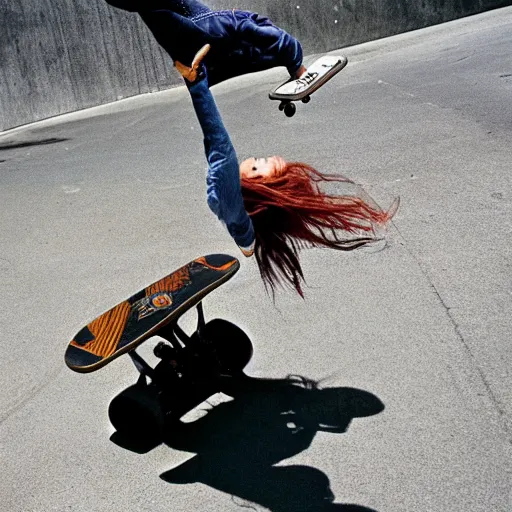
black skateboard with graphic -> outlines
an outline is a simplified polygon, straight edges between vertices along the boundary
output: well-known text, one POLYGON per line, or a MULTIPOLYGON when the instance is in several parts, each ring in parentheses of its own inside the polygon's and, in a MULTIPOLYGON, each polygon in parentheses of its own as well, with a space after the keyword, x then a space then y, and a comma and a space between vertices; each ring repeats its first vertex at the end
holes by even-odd
POLYGON ((198 258, 169 275, 147 287, 90 322, 74 336, 65 353, 65 363, 74 371, 83 373, 96 371, 123 354, 128 354, 140 374, 137 383, 116 396, 110 404, 109 416, 118 433, 136 435, 146 432, 162 433, 168 421, 175 421, 220 389, 222 380, 243 377, 243 369, 249 361, 253 351, 251 342, 242 330, 226 320, 216 319, 206 322, 201 301, 212 291, 230 279, 238 270, 240 265, 237 259, 228 255, 216 254, 198 258), (136 352, 136 348, 155 335, 161 338, 152 351, 159 360, 154 369, 136 352), (190 335, 186 334, 177 321, 194 305, 197 309, 197 329, 190 335))

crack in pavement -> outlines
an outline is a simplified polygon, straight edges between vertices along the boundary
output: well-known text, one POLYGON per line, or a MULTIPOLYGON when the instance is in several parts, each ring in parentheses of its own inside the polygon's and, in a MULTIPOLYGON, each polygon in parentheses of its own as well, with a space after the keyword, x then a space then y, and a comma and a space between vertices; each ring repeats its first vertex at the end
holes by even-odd
POLYGON ((502 427, 506 433, 507 441, 512 445, 512 430, 508 423, 507 412, 502 406, 500 401, 494 392, 482 369, 478 363, 472 350, 461 331, 459 324, 451 313, 452 308, 448 306, 434 283, 417 256, 413 253, 409 247, 406 239, 394 222, 392 224, 397 231, 400 237, 403 241, 403 246, 407 252, 415 262, 424 277, 433 291, 438 301, 442 306, 448 318, 454 329, 455 334, 473 364, 474 369, 482 383, 493 406, 497 412, 502 427))
POLYGON ((15 413, 20 410, 32 400, 36 396, 48 387, 57 377, 62 370, 62 368, 56 368, 54 371, 44 376, 42 383, 36 384, 31 387, 26 393, 26 396, 22 398, 16 403, 8 408, 0 414, 0 426, 7 420, 15 413))

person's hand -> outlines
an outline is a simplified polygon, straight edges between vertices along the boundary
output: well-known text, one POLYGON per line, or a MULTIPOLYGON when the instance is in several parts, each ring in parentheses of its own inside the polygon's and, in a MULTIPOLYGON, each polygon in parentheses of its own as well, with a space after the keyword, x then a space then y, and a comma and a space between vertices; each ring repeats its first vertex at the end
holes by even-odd
POLYGON ((198 75, 198 71, 200 67, 203 60, 208 53, 211 47, 209 44, 205 44, 195 55, 190 67, 187 66, 178 61, 175 62, 175 66, 179 73, 188 81, 192 83, 196 81, 198 75))
POLYGON ((254 242, 248 247, 243 247, 239 246, 240 249, 245 257, 250 257, 254 255, 255 246, 255 242, 254 242))

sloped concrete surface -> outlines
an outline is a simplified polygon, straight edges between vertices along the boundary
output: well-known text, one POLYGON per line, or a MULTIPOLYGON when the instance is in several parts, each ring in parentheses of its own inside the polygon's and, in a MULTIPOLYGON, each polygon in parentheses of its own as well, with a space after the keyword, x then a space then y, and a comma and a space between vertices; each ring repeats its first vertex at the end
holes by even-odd
MULTIPOLYGON (((169 57, 159 46, 138 15, 111 7, 103 0, 55 0, 51 2, 36 0, 12 0, 4 3, 0 12, 0 65, 0 131, 43 119, 136 95, 164 90, 181 82, 181 78, 175 70, 169 57)), ((269 16, 301 41, 307 53, 322 52, 439 23, 510 4, 512 0, 466 0, 459 2, 428 0, 409 2, 402 0, 373 0, 369 3, 350 0, 307 0, 303 2, 292 0, 239 0, 234 3, 230 0, 204 0, 213 9, 243 9, 269 16)))
MULTIPOLYGON (((124 356, 96 373, 79 376, 65 367, 63 357, 68 341, 85 323, 134 292, 203 253, 238 251, 206 205, 202 138, 184 87, 16 130, 0 139, 0 232, 1 332, 0 425, 2 509, 13 511, 144 511, 329 510, 369 512, 507 512, 511 511, 512 367, 512 329, 511 234, 512 68, 510 60, 512 9, 508 8, 348 49, 349 66, 289 120, 266 95, 284 76, 283 69, 243 78, 213 89, 240 157, 273 154, 306 161, 326 172, 338 172, 360 182, 383 207, 400 195, 401 201, 385 251, 342 254, 326 251, 306 251, 302 259, 308 285, 305 302, 289 293, 279 293, 275 305, 265 294, 253 260, 244 260, 239 274, 205 300, 206 315, 229 319, 245 329, 255 344, 255 355, 246 372, 253 376, 278 379, 295 373, 318 381, 331 392, 281 396, 273 391, 243 395, 221 405, 190 428, 190 435, 141 455, 113 444, 106 410, 112 397, 137 378, 129 360, 124 356), (199 452, 200 456, 173 471, 199 452)), ((210 403, 228 400, 218 395, 210 403)))

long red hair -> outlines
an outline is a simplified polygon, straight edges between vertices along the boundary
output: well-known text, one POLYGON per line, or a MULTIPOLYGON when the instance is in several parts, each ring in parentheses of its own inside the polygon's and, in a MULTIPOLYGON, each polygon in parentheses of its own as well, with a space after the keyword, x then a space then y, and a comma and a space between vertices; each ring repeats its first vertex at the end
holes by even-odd
POLYGON ((323 182, 337 182, 354 183, 342 176, 323 174, 303 162, 283 162, 283 166, 271 177, 242 178, 241 184, 245 207, 252 219, 256 235, 255 257, 266 289, 274 295, 276 286, 291 286, 303 297, 302 285, 305 279, 299 260, 299 251, 306 247, 325 247, 345 251, 352 250, 383 238, 378 232, 392 218, 398 207, 397 199, 387 212, 383 211, 368 197, 364 199, 356 195, 331 195, 320 190, 319 184, 323 182))

